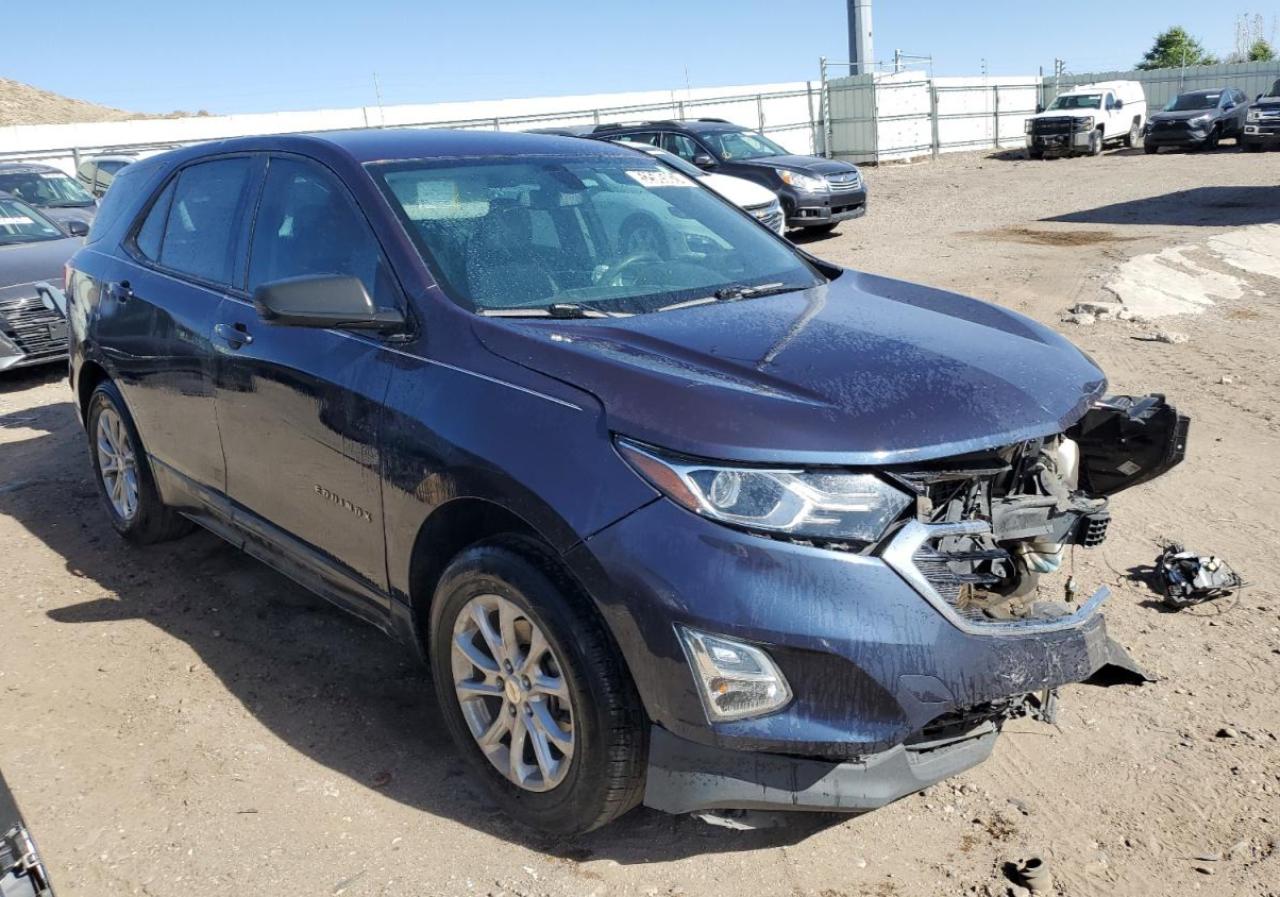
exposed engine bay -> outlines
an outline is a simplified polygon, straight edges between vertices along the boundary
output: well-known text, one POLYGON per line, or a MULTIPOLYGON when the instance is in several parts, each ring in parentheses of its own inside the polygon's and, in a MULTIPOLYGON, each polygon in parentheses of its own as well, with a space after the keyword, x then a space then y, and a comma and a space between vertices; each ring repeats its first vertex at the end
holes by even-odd
POLYGON ((926 525, 973 523, 971 531, 945 534, 923 545, 915 556, 915 564, 954 611, 971 620, 1040 620, 1067 616, 1075 612, 1076 584, 1070 575, 1050 588, 1048 578, 1062 570, 1073 546, 1092 548, 1104 543, 1110 520, 1107 497, 1162 474, 1184 459, 1189 421, 1157 394, 1143 397, 1111 397, 1098 402, 1067 432, 984 452, 948 459, 896 475, 917 493, 916 519, 926 525))

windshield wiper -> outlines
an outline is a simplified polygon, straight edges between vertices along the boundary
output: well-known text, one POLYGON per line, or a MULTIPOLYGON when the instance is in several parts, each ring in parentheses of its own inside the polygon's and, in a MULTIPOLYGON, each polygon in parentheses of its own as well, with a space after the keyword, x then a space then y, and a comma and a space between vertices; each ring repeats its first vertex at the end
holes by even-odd
POLYGON ((547 317, 567 319, 626 317, 626 313, 616 312, 607 312, 589 308, 577 303, 555 303, 543 306, 536 306, 480 309, 478 313, 483 316, 502 317, 547 317))
POLYGON ((719 302, 753 298, 803 290, 809 287, 785 284, 780 282, 752 287, 733 285, 718 289, 711 295, 677 302, 657 308, 656 312, 670 311, 719 302))

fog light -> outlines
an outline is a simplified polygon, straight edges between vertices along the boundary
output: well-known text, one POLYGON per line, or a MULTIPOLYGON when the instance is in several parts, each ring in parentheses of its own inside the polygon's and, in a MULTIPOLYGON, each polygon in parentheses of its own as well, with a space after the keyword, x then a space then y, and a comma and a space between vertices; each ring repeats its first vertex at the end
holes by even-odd
POLYGON ((762 715, 780 709, 790 702, 792 694, 784 676, 764 651, 749 644, 679 626, 678 631, 689 662, 700 688, 699 692, 709 718, 713 721, 727 721, 762 715))

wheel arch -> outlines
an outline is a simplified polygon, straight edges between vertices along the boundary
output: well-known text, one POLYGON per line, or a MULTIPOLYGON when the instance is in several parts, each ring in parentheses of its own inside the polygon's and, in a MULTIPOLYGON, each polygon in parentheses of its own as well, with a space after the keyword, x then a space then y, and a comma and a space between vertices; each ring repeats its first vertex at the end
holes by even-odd
POLYGON ((94 391, 100 384, 111 379, 109 374, 105 367, 92 360, 86 360, 79 366, 76 383, 76 397, 77 407, 82 423, 87 424, 88 402, 94 391))
POLYGON ((464 496, 451 499, 433 510, 418 528, 410 554, 407 584, 408 616, 402 627, 415 653, 423 660, 427 658, 430 615, 437 585, 450 562, 467 548, 480 543, 505 538, 519 541, 568 573, 551 540, 525 518, 498 502, 475 496, 464 496))

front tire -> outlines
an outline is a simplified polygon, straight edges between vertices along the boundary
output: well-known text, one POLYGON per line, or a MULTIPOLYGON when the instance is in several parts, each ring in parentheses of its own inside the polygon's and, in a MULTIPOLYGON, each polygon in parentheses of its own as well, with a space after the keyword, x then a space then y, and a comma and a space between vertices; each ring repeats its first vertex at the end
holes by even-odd
POLYGON ((1140 129, 1139 125, 1136 121, 1132 124, 1128 133, 1124 139, 1124 146, 1127 148, 1133 148, 1138 142, 1140 134, 1140 129))
POLYGON ((1096 129, 1090 133, 1088 149, 1089 156, 1097 156, 1102 153, 1104 144, 1102 131, 1096 129))
POLYGON ((1144 152, 1147 154, 1157 154, 1159 149, 1158 145, 1153 145, 1148 143, 1144 143, 1144 152))
POLYGON ((584 833, 612 821, 639 804, 643 791, 647 754, 646 724, 638 696, 616 648, 590 602, 536 543, 512 538, 479 545, 462 552, 445 571, 434 595, 429 634, 432 672, 442 713, 458 749, 507 814, 532 830, 559 836, 584 833))
POLYGON ((1211 151, 1217 149, 1221 139, 1221 132, 1219 126, 1215 125, 1204 143, 1202 148, 1207 151, 1211 151))
POLYGON ((195 525, 162 502, 140 436, 117 387, 110 380, 97 385, 89 400, 86 418, 90 452, 99 493, 113 527, 127 541, 137 544, 149 544, 177 538, 192 530, 195 525))

